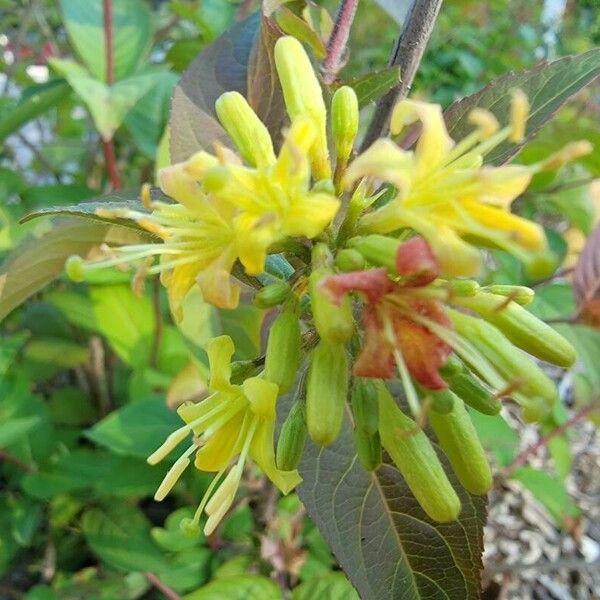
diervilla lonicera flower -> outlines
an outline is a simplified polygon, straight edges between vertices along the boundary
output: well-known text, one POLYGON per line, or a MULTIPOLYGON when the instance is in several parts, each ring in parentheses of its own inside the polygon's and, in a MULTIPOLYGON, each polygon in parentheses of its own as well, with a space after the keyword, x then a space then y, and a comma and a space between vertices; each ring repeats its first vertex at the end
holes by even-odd
POLYGON ((162 446, 147 459, 150 464, 156 464, 164 458, 190 434, 194 436, 192 443, 177 460, 168 472, 155 495, 156 500, 162 500, 168 493, 191 462, 191 456, 195 454, 194 465, 200 470, 218 473, 195 513, 193 524, 197 524, 204 510, 208 516, 204 530, 207 535, 213 531, 231 506, 241 479, 245 462, 248 457, 255 461, 270 479, 283 493, 287 493, 297 485, 301 479, 297 471, 282 471, 276 467, 273 442, 276 416, 275 407, 278 394, 278 386, 262 377, 252 377, 245 380, 241 386, 230 383, 231 368, 230 361, 235 348, 230 337, 222 336, 212 339, 207 348, 211 373, 209 389, 212 393, 209 397, 197 404, 189 403, 182 405, 178 411, 186 425, 170 435, 162 446), (229 469, 229 464, 236 456, 238 461, 229 469), (216 487, 224 475, 223 481, 216 487))
POLYGON ((274 60, 289 117, 279 149, 248 102, 238 92, 227 92, 216 101, 215 112, 231 140, 232 149, 216 143, 212 152, 202 151, 160 172, 159 183, 166 198, 156 202, 144 187, 142 208, 97 209, 102 219, 129 219, 156 238, 148 243, 101 249, 106 257, 91 263, 72 256, 66 267, 72 278, 82 280, 89 269, 133 265, 137 270, 134 285, 145 276, 160 273, 176 318, 181 317, 183 300, 194 284, 200 287, 205 301, 220 308, 237 307, 241 289, 232 274, 256 276, 256 307, 282 307, 268 340, 265 356, 255 360, 251 377, 231 383, 232 339, 223 335, 208 343, 211 395, 201 402, 179 407, 184 424, 147 460, 157 464, 191 435, 191 444, 174 463, 155 495, 161 501, 193 460, 197 469, 217 473, 188 527, 195 529, 206 513, 205 533, 211 533, 232 505, 247 461, 252 459, 281 491, 287 494, 301 479, 296 469, 307 434, 320 446, 334 443, 347 413, 346 396, 351 395, 358 452, 365 468, 377 469, 384 446, 426 513, 432 520, 449 521, 460 512, 459 496, 451 492, 443 502, 430 491, 453 489, 422 426, 428 410, 437 411, 431 423, 460 481, 471 493, 484 493, 492 480, 465 404, 488 415, 500 411, 500 398, 514 398, 528 420, 539 420, 549 413, 558 394, 555 385, 529 355, 568 368, 576 359, 571 345, 520 305, 532 300, 533 291, 519 286, 482 286, 472 278, 480 275, 486 248, 506 249, 534 269, 551 256, 542 227, 510 212, 511 203, 525 190, 535 172, 556 168, 591 149, 586 142, 576 142, 535 165, 487 166, 484 158, 499 144, 524 140, 529 104, 523 92, 513 91, 508 125, 502 127, 489 111, 474 108, 469 117, 474 130, 462 140, 451 140, 439 105, 405 99, 394 108, 391 125, 394 136, 415 125, 421 128, 414 150, 403 149, 390 138, 380 139, 358 157, 353 151, 359 127, 359 102, 353 89, 344 85, 333 93, 329 120, 319 81, 300 42, 287 36, 276 42, 274 60), (293 413, 275 454, 274 439, 277 397, 289 391, 295 395, 293 413), (399 378, 413 417, 402 413, 383 381, 399 378), (469 453, 477 454, 482 476, 474 483, 460 444, 468 438, 469 453), (292 276, 264 272, 272 253, 279 253, 292 276), (353 318, 362 312, 362 328, 353 318))

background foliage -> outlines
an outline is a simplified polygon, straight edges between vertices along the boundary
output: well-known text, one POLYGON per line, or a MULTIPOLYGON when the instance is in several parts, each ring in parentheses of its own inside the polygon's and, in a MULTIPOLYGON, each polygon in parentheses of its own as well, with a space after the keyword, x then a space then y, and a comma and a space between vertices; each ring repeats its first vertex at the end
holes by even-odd
MULTIPOLYGON (((41 293, 37 290, 62 272, 65 254, 81 253, 101 241, 140 234, 127 228, 94 221, 63 221, 62 230, 45 220, 18 221, 28 213, 54 205, 76 205, 120 183, 124 189, 138 189, 169 157, 169 136, 165 134, 174 87, 197 54, 230 28, 246 6, 224 0, 113 0, 115 20, 115 82, 106 82, 101 2, 34 0, 20 3, 0 1, 1 58, 0 165, 0 252, 5 263, 0 274, 0 317, 4 317, 0 353, 0 596, 31 600, 183 597, 192 600, 227 598, 279 599, 290 589, 292 599, 357 597, 329 550, 331 545, 344 566, 359 559, 342 543, 332 542, 345 521, 327 518, 341 507, 324 506, 317 523, 328 537, 329 546, 295 495, 280 499, 257 472, 248 471, 243 496, 214 538, 187 539, 178 526, 209 482, 190 472, 171 498, 159 504, 150 499, 164 473, 143 460, 179 422, 170 408, 200 395, 205 385, 206 359, 200 346, 210 337, 224 332, 235 338, 239 361, 260 354, 265 313, 248 305, 231 312, 206 308, 194 294, 187 300, 191 317, 175 329, 158 282, 150 282, 140 295, 131 290, 128 273, 104 273, 80 286, 61 278, 41 293), (116 155, 115 171, 106 168, 111 145, 116 155), (26 251, 14 260, 9 251, 24 242, 26 251), (33 297, 16 311, 11 310, 32 293, 33 297)), ((447 0, 412 92, 445 105, 471 94, 509 70, 530 68, 541 59, 585 51, 600 42, 600 19, 592 1, 574 3, 557 24, 545 20, 541 3, 492 1, 487 3, 447 0)), ((530 281, 512 257, 496 251, 489 281, 539 286, 533 311, 542 318, 565 321, 556 326, 578 347, 582 360, 563 388, 575 391, 566 398, 578 408, 594 400, 600 381, 597 358, 600 345, 595 304, 597 251, 587 252, 588 268, 575 270, 576 292, 563 276, 549 282, 530 281)), ((592 180, 600 175, 598 152, 555 175, 541 174, 519 204, 519 211, 547 225, 554 250, 564 259, 562 269, 571 267, 598 218, 592 180)), ((562 528, 580 514, 564 483, 571 467, 568 434, 556 435, 549 447, 554 463, 554 473, 518 465, 518 435, 502 417, 473 416, 501 475, 518 481, 535 495, 562 528)), ((344 80, 384 67, 397 30, 398 3, 363 0, 355 25, 344 80)), ((597 86, 591 86, 569 102, 518 157, 531 163, 575 136, 599 143, 597 86)), ((235 71, 209 61, 201 74, 213 78, 211 96, 194 100, 194 110, 210 107, 220 91, 236 87, 235 71)), ((385 75, 359 93, 368 113, 373 98, 390 86, 385 75)), ((236 36, 230 56, 234 67, 251 59, 236 36)), ((309 507, 319 505, 309 490, 320 475, 314 470, 300 494, 309 507)), ((562 404, 546 426, 549 433, 570 419, 562 404)), ((378 587, 379 570, 364 567, 364 585, 378 587)), ((181 141, 193 131, 171 120, 171 134, 181 141)), ((341 499, 369 482, 358 472, 341 499)), ((559 75, 578 67, 591 78, 596 67, 569 63, 559 75)), ((327 463, 327 453, 310 449, 308 460, 327 463)), ((189 149, 179 143, 173 154, 189 155, 189 149)), ((548 86, 546 99, 558 97, 557 87, 548 86)), ((175 92, 175 105, 190 98, 175 92)), ((321 41, 311 38, 318 56, 321 41)), ((369 508, 375 514, 384 509, 376 504, 369 508)), ((410 505, 400 505, 410 518, 410 505)), ((185 76, 178 91, 187 89, 185 76)))

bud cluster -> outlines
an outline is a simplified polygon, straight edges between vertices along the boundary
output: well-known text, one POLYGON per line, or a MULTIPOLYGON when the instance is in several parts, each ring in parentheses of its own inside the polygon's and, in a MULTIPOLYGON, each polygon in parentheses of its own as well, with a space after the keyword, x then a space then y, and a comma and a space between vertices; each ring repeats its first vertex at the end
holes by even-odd
POLYGON ((413 150, 404 150, 389 138, 380 139, 358 156, 354 148, 359 129, 359 104, 355 91, 346 85, 334 91, 328 111, 319 80, 301 43, 285 36, 275 44, 274 60, 289 118, 280 149, 244 97, 231 91, 217 99, 215 111, 235 150, 215 143, 214 153, 201 152, 161 172, 161 188, 175 203, 153 202, 145 191, 143 209, 102 211, 102 218, 131 219, 158 239, 153 243, 102 249, 106 258, 92 263, 73 257, 66 266, 73 279, 84 280, 89 269, 130 265, 137 266, 137 279, 160 272, 176 318, 181 316, 183 299, 192 286, 199 285, 206 303, 231 309, 239 303, 242 281, 255 284, 253 303, 273 318, 263 356, 243 365, 232 363, 233 341, 224 335, 208 345, 211 396, 197 404, 185 404, 178 409, 184 423, 148 460, 154 465, 190 436, 191 445, 171 467, 155 496, 162 500, 192 461, 196 468, 217 474, 186 530, 195 530, 203 513, 207 516, 205 531, 211 533, 234 501, 246 459, 253 459, 285 494, 301 481, 298 469, 307 437, 320 447, 334 444, 347 420, 352 424, 358 459, 367 470, 379 469, 385 449, 425 512, 433 521, 452 521, 460 513, 461 503, 424 428, 429 423, 460 484, 472 494, 485 494, 492 482, 491 472, 468 410, 494 416, 508 398, 520 405, 525 420, 541 420, 552 410, 558 391, 537 360, 568 368, 576 360, 574 349, 556 331, 526 310, 534 291, 522 286, 480 284, 486 247, 502 248, 519 258, 532 273, 540 274, 554 263, 542 227, 510 212, 510 203, 524 191, 535 173, 556 168, 590 149, 581 141, 534 165, 485 166, 485 155, 504 141, 522 141, 530 108, 525 94, 515 89, 508 124, 504 127, 487 110, 475 109, 470 115, 473 131, 457 143, 449 137, 439 106, 415 100, 403 100, 394 109, 390 126, 394 135, 418 121, 422 132, 413 150), (292 399, 275 445, 277 402, 284 394, 292 399), (272 272, 268 257, 274 253, 289 267, 287 275, 272 272), (389 390, 401 388, 401 398, 394 398, 389 390), (245 273, 235 281, 231 273, 245 273))

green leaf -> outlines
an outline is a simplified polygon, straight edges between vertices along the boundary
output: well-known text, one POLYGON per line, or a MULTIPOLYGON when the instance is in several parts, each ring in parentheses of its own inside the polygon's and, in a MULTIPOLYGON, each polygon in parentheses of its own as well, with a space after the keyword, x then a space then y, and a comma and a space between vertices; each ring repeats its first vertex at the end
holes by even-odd
POLYGON ((185 596, 183 600, 283 600, 283 594, 276 584, 268 578, 260 576, 240 576, 224 580, 220 579, 212 582, 205 586, 185 596))
POLYGON ((145 71, 121 80, 109 86, 91 75, 88 71, 73 60, 54 58, 49 60, 53 68, 67 79, 69 83, 88 108, 97 129, 105 140, 111 139, 116 131, 123 123, 127 115, 140 99, 150 91, 164 77, 171 74, 167 71, 146 68, 145 71))
MULTIPOLYGON (((113 32, 113 54, 115 79, 119 80, 133 72, 143 62, 152 40, 152 16, 147 4, 141 0, 112 0, 113 32)), ((102 0, 59 0, 64 21, 71 43, 96 79, 106 82, 106 60, 103 5, 102 0)))
POLYGON ((541 319, 552 319, 568 317, 574 315, 576 308, 572 285, 566 284, 550 284, 536 290, 535 298, 531 304, 527 306, 528 310, 541 319))
POLYGON ((63 79, 55 79, 43 84, 33 86, 28 90, 28 94, 22 98, 20 102, 11 110, 5 111, 0 120, 0 143, 9 135, 17 131, 26 123, 31 120, 36 118, 58 103, 69 94, 70 90, 67 82, 63 79))
POLYGON ((85 512, 82 521, 82 529, 85 537, 92 550, 108 565, 118 570, 133 571, 150 571, 156 572, 168 569, 165 557, 162 552, 155 544, 150 535, 150 524, 139 510, 130 505, 123 503, 112 503, 103 509, 91 509, 85 512))
POLYGON ((558 324, 554 327, 558 332, 568 339, 577 351, 579 363, 592 388, 596 390, 600 389, 600 364, 597 357, 600 356, 600 331, 584 325, 576 325, 558 324))
POLYGON ((488 416, 471 409, 470 415, 482 444, 486 450, 494 455, 499 468, 508 466, 515 458, 519 443, 519 435, 512 429, 501 415, 488 416))
POLYGON ((46 338, 44 339, 36 339, 29 342, 25 348, 24 357, 36 363, 47 364, 67 369, 73 368, 86 362, 89 357, 89 351, 88 347, 70 341, 57 338, 46 338))
POLYGON ((244 21, 236 24, 200 53, 184 73, 173 94, 170 122, 170 136, 171 162, 176 163, 187 159, 195 152, 203 149, 211 151, 215 140, 228 145, 228 137, 215 116, 214 106, 217 99, 223 92, 234 90, 246 95, 247 89, 247 71, 252 48, 260 22, 258 15, 253 15, 244 21))
POLYGON ((39 207, 45 207, 59 202, 68 204, 80 202, 96 195, 98 193, 85 186, 72 184, 54 184, 30 187, 20 193, 21 202, 30 210, 39 207))
POLYGON ((127 455, 141 458, 145 458, 164 442, 165 438, 183 424, 174 411, 169 410, 162 399, 153 399, 136 401, 112 413, 91 429, 86 431, 85 435, 94 442, 105 447, 118 454, 127 455))
POLYGON ((294 589, 292 595, 292 600, 311 600, 321 598, 329 600, 360 600, 358 595, 346 577, 341 573, 329 573, 326 575, 315 578, 303 583, 294 589))
POLYGON ((0 269, 0 320, 27 299, 51 282, 63 272, 66 259, 73 254, 84 256, 95 246, 104 243, 121 243, 139 241, 139 234, 122 226, 96 222, 82 221, 78 219, 64 219, 35 230, 36 235, 15 249, 0 269))
POLYGON ((22 332, 11 337, 4 337, 0 346, 0 380, 3 378, 12 364, 17 354, 24 344, 28 336, 26 333, 22 332))
POLYGON ((525 141, 520 144, 505 142, 489 153, 486 158, 487 162, 495 164, 502 164, 508 161, 544 123, 548 121, 560 107, 600 74, 600 47, 583 54, 565 57, 550 63, 542 63, 528 70, 508 73, 492 82, 481 91, 454 104, 444 113, 450 135, 456 140, 460 140, 474 128, 468 121, 468 116, 471 110, 476 107, 487 109, 494 113, 502 124, 506 123, 510 113, 510 89, 519 88, 528 95, 531 105, 530 117, 528 121, 525 141))
POLYGON ((29 417, 14 418, 4 422, 0 423, 0 448, 5 448, 17 442, 24 437, 41 422, 41 417, 31 416, 29 417))
POLYGON ((524 467, 516 471, 511 475, 511 479, 518 481, 526 487, 534 496, 537 500, 541 502, 558 524, 565 524, 565 517, 575 518, 579 516, 580 512, 568 493, 563 482, 542 471, 528 467, 524 467))
POLYGON ((351 427, 347 419, 340 436, 330 448, 319 448, 309 443, 299 470, 304 479, 297 492, 315 523, 328 542, 338 561, 363 600, 401 597, 407 600, 430 598, 465 600, 479 598, 483 526, 485 515, 485 498, 467 495, 451 473, 450 478, 461 500, 463 508, 458 521, 439 525, 428 518, 410 492, 395 466, 386 461, 375 473, 364 471, 357 459, 351 427))
POLYGON ((357 95, 359 103, 359 107, 361 108, 378 99, 400 82, 400 72, 399 67, 392 67, 372 72, 360 78, 344 82, 344 85, 348 85, 353 88, 357 95))
POLYGON ((135 105, 127 114, 125 121, 125 125, 139 149, 146 154, 149 158, 154 159, 168 119, 168 111, 173 90, 178 80, 178 76, 170 72, 165 72, 156 81, 152 87, 135 105))
POLYGON ((251 53, 247 71, 247 90, 246 95, 248 102, 268 129, 276 148, 279 146, 282 130, 287 123, 288 119, 282 92, 274 62, 274 45, 281 35, 281 32, 270 19, 262 16, 258 33, 251 53))

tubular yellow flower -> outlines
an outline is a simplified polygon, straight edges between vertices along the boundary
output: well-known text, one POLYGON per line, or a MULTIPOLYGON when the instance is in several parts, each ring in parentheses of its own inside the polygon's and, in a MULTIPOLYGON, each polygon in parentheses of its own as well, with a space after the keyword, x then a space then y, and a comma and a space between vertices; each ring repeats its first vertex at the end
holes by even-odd
POLYGON ((487 111, 476 109, 469 116, 476 129, 456 145, 448 135, 440 106, 407 99, 399 103, 392 112, 391 131, 396 134, 406 126, 418 121, 423 129, 413 152, 404 150, 388 139, 380 139, 350 164, 344 178, 345 188, 351 188, 357 180, 368 177, 388 182, 397 188, 397 196, 384 206, 364 215, 359 222, 359 231, 363 233, 387 233, 406 227, 414 229, 427 239, 441 263, 443 274, 447 276, 475 276, 480 268, 479 252, 460 238, 474 239, 509 251, 524 260, 548 251, 544 231, 539 225, 510 213, 510 204, 527 188, 534 173, 560 164, 589 150, 588 145, 580 144, 572 150, 560 152, 546 161, 533 165, 483 166, 484 155, 506 140, 519 141, 523 138, 529 103, 523 92, 515 91, 512 96, 512 123, 499 131, 496 118, 487 111))
POLYGON ((207 535, 212 533, 233 502, 242 474, 245 462, 248 457, 255 461, 276 486, 284 493, 291 491, 301 480, 297 471, 284 471, 277 468, 274 454, 275 406, 279 390, 277 385, 259 377, 247 378, 241 386, 230 383, 231 369, 230 361, 234 351, 234 345, 229 335, 212 339, 207 348, 211 371, 209 389, 214 393, 200 403, 185 403, 177 411, 186 424, 169 436, 164 443, 147 459, 150 464, 158 463, 189 435, 193 433, 194 441, 169 470, 154 496, 162 501, 191 462, 190 456, 195 453, 194 465, 200 470, 218 473, 199 506, 194 519, 196 525, 204 511, 209 516, 204 530, 207 535), (237 461, 220 485, 215 487, 235 457, 237 461))

